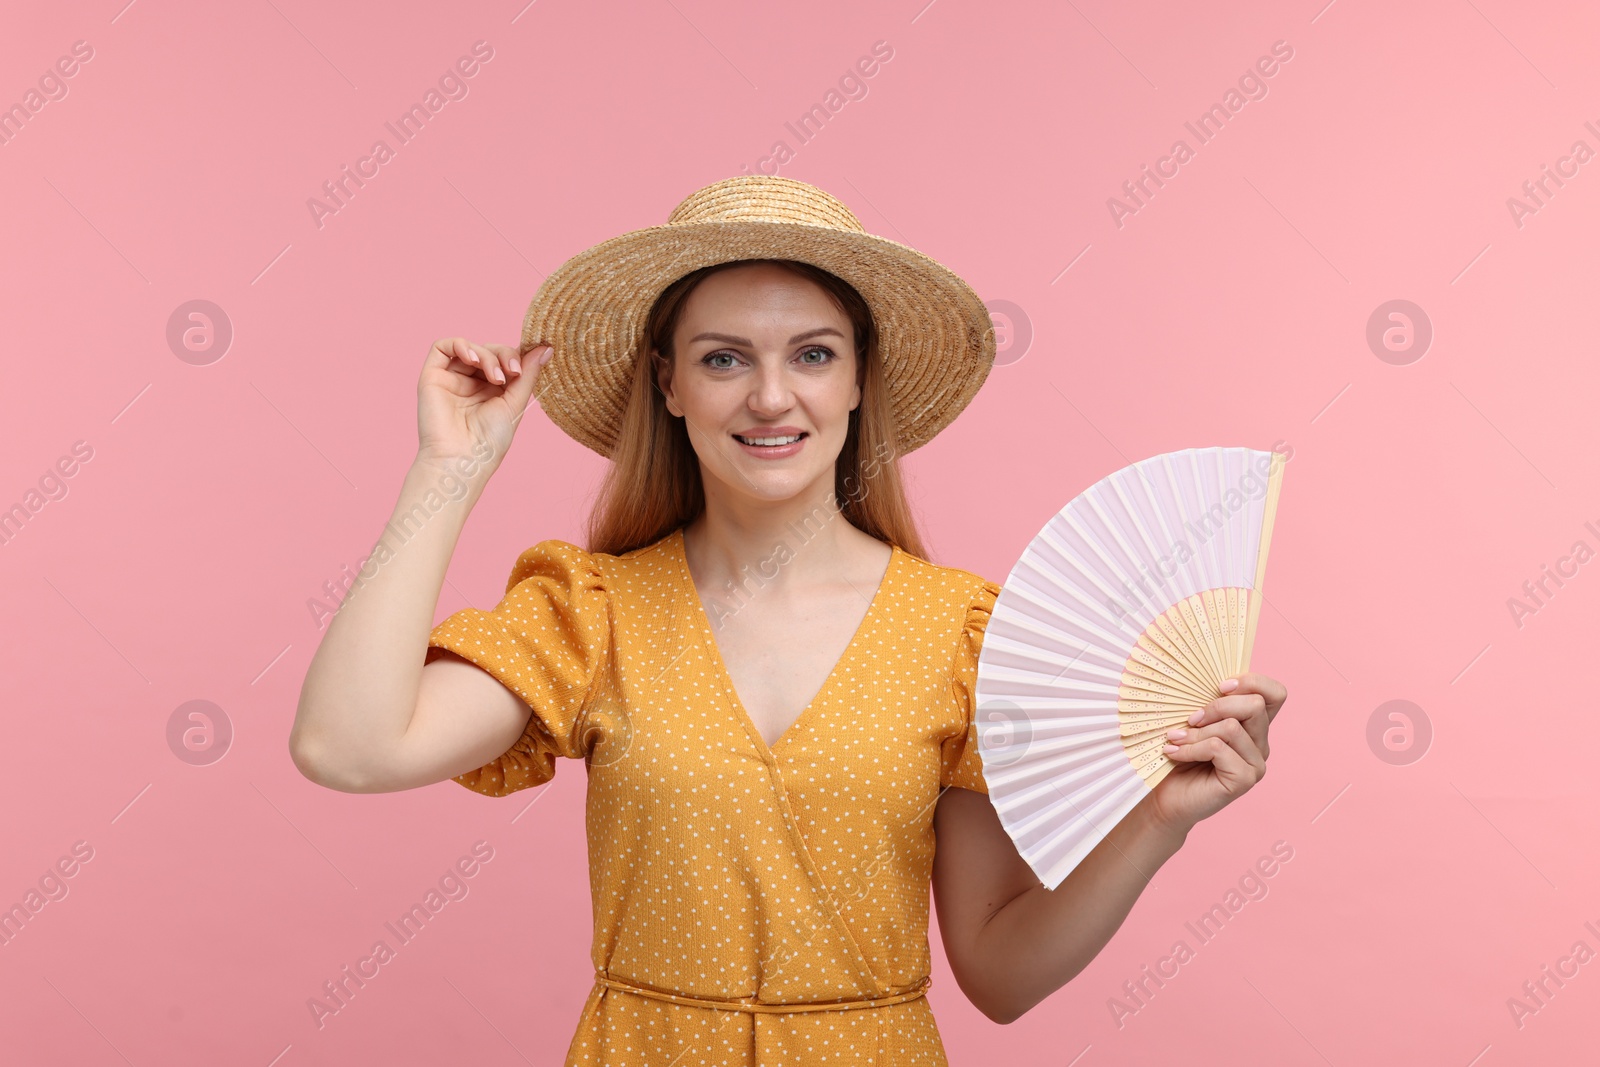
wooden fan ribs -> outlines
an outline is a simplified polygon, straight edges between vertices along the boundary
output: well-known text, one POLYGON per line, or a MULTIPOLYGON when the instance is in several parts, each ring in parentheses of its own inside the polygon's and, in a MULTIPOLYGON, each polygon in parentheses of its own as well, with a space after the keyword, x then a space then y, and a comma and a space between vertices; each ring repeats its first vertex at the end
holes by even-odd
MULTIPOLYGON (((1179 605, 1174 604, 1162 615, 1157 617, 1156 624, 1170 638, 1168 645, 1173 661, 1181 667, 1187 663, 1200 661, 1205 654, 1198 644, 1195 632, 1185 621, 1179 605)), ((1188 683, 1187 692, 1193 696, 1198 696, 1205 692, 1205 680, 1199 676, 1185 671, 1184 676, 1188 683)))
MULTIPOLYGON (((1191 714, 1216 698, 1220 681, 1246 670, 1257 619, 1272 521, 1281 484, 1282 456, 1274 453, 1263 510, 1262 537, 1256 548, 1253 589, 1234 585, 1204 590, 1181 599, 1155 618, 1132 648, 1119 689, 1118 716, 1124 749, 1135 770, 1151 789, 1176 766, 1163 752, 1166 730, 1186 724, 1191 714)), ((1222 546, 1226 556, 1230 547, 1225 541, 1222 546)))
POLYGON ((1226 631, 1216 593, 1226 605, 1228 595, 1222 590, 1206 590, 1178 602, 1151 623, 1137 641, 1131 653, 1119 699, 1118 714, 1124 749, 1134 769, 1151 789, 1175 766, 1162 750, 1167 729, 1186 723, 1192 713, 1210 701, 1226 671, 1216 648, 1226 631), (1137 687, 1142 668, 1152 667, 1171 682, 1150 695, 1160 698, 1152 701, 1137 687))

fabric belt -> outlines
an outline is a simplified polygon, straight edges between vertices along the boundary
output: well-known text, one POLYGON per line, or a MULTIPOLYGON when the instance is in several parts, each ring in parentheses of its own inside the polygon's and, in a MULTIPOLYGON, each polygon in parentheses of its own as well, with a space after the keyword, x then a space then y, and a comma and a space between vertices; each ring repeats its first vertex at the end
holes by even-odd
POLYGON ((601 985, 626 992, 688 1006, 725 1010, 756 1012, 782 1012, 838 1010, 884 1006, 908 1001, 924 996, 931 985, 931 976, 925 976, 915 988, 902 993, 878 997, 824 1001, 771 1004, 758 1003, 752 998, 728 999, 708 999, 672 993, 632 983, 597 970, 596 982, 601 985))

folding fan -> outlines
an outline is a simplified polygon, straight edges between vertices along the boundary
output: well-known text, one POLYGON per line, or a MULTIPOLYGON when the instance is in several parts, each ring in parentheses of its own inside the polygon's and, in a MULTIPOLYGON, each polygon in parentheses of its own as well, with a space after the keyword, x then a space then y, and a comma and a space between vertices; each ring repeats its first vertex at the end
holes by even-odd
POLYGON ((1066 504, 1029 544, 1002 587, 986 629, 976 676, 976 719, 984 780, 1004 828, 1041 881, 1053 890, 1121 819, 1176 766, 1162 751, 1168 730, 1220 695, 1219 682, 1248 669, 1284 462, 1282 454, 1245 448, 1190 448, 1155 456, 1114 472, 1066 504))

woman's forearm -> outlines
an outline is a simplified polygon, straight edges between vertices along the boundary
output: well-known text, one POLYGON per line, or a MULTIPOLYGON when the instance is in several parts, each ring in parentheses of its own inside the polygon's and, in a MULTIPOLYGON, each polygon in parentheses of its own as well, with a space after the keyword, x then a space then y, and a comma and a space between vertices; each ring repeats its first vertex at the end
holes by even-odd
POLYGON ((330 622, 306 674, 290 739, 291 757, 308 779, 340 789, 358 783, 370 769, 380 768, 404 734, 416 707, 427 641, 448 564, 466 520, 488 477, 487 469, 469 458, 436 462, 420 458, 407 470, 395 509, 367 565, 330 622))
POLYGON ((1021 894, 994 913, 979 935, 980 956, 986 973, 980 979, 991 992, 990 1002, 1007 1006, 999 1021, 1012 1022, 1076 976, 1100 951, 1119 928, 1154 873, 1182 847, 1188 832, 1161 824, 1152 816, 1148 797, 1116 825, 1054 891, 1040 885, 1021 894))

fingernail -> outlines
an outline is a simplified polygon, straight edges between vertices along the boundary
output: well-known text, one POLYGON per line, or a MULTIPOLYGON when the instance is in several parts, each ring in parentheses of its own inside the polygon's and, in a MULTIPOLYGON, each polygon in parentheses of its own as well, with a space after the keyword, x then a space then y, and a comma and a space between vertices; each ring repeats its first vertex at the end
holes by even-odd
POLYGON ((509 360, 509 364, 513 372, 520 374, 522 370, 519 358, 513 355, 509 360))
POLYGON ((504 375, 497 365, 490 368, 490 374, 493 380, 500 384, 504 384, 506 380, 504 375))
POLYGON ((1167 733, 1167 737, 1173 740, 1183 740, 1187 735, 1187 731, 1181 728, 1172 728, 1167 733))
POLYGON ((548 362, 553 355, 553 348, 546 347, 543 352, 538 358, 539 365, 542 366, 548 362))
POLYGON ((1223 693, 1227 693, 1238 687, 1239 683, 1239 679, 1228 679, 1220 684, 1218 688, 1223 693))
POLYGON ((1199 725, 1200 722, 1204 715, 1204 709, 1202 708, 1191 715, 1188 720, 1189 725, 1194 726, 1199 725))
POLYGON ((1169 755, 1175 753, 1179 750, 1179 746, 1168 744, 1163 747, 1163 753, 1169 755))

